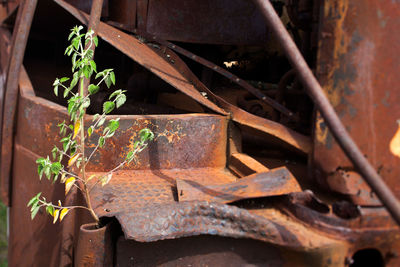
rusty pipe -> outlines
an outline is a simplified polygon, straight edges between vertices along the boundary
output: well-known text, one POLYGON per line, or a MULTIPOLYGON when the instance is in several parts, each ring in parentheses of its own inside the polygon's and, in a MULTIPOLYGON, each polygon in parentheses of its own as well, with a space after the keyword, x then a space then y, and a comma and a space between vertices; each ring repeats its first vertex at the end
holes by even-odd
POLYGON ((307 92, 310 96, 326 122, 330 130, 341 147, 351 161, 361 174, 363 178, 374 191, 380 200, 384 205, 398 224, 400 225, 400 203, 376 171, 364 156, 352 139, 339 118, 331 104, 325 95, 319 83, 308 66, 305 60, 275 11, 269 0, 254 0, 256 4, 260 9, 268 25, 276 36, 291 64, 296 71, 307 92))

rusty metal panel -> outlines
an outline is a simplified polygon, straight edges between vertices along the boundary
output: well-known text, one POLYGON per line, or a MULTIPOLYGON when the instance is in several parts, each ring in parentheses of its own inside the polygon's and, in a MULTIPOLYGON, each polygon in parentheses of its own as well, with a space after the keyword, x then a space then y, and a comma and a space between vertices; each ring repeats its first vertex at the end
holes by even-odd
POLYGON ((167 40, 200 43, 229 44, 241 45, 258 44, 265 43, 270 35, 260 13, 252 1, 240 0, 202 0, 204 1, 190 0, 183 1, 177 0, 161 1, 151 0, 149 2, 147 22, 147 32, 167 40))
MULTIPOLYGON (((389 144, 395 133, 398 126, 396 122, 400 117, 400 94, 398 90, 399 85, 400 59, 397 55, 400 50, 400 35, 396 34, 400 26, 400 5, 395 1, 341 1, 324 1, 324 6, 322 11, 317 75, 330 100, 350 134, 365 155, 396 195, 400 197, 400 186, 398 179, 400 172, 400 159, 390 153, 389 144)), ((314 173, 317 180, 338 192, 351 195, 356 199, 358 191, 351 187, 362 182, 361 177, 351 182, 344 181, 348 176, 344 175, 338 180, 339 171, 356 171, 333 138, 324 121, 318 116, 315 128, 314 162, 316 169, 314 173), (349 184, 346 188, 339 189, 340 185, 332 185, 332 183, 349 184), (327 185, 326 179, 331 180, 327 185), (337 177, 328 178, 332 175, 337 177)), ((377 200, 369 189, 369 196, 361 196, 360 203, 377 205, 377 200)), ((359 189, 363 190, 367 185, 363 184, 359 189)))
POLYGON ((265 172, 257 173, 242 178, 237 181, 226 184, 212 185, 206 185, 193 181, 177 180, 177 188, 179 201, 206 201, 222 203, 229 203, 244 199, 265 197, 282 195, 302 191, 298 183, 292 174, 284 167, 265 172))

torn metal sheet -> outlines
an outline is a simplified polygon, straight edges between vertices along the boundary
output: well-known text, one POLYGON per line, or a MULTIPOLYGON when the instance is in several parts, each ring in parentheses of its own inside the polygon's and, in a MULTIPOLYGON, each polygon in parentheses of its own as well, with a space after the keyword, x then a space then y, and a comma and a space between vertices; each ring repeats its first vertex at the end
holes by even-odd
POLYGON ((194 181, 177 179, 177 188, 179 201, 205 201, 223 203, 229 203, 244 199, 282 195, 302 191, 298 183, 291 173, 284 167, 275 169, 268 172, 258 173, 244 177, 232 183, 216 185, 205 185, 194 181))

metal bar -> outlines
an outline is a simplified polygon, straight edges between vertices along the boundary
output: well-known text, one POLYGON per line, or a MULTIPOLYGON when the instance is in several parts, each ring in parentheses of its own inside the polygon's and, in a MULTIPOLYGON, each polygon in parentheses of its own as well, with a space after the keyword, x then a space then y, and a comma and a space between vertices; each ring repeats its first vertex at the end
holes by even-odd
POLYGON ((14 124, 17 106, 19 76, 25 52, 26 45, 34 14, 36 10, 37 0, 27 0, 19 7, 22 13, 17 25, 14 29, 14 38, 6 82, 6 88, 4 101, 3 114, 1 157, 1 170, 0 174, 2 190, 1 191, 1 198, 6 205, 9 205, 9 195, 11 168, 13 153, 13 142, 14 124))
POLYGON ((269 105, 278 111, 287 116, 294 119, 294 113, 273 99, 269 97, 264 94, 258 89, 249 84, 249 83, 228 71, 205 59, 192 53, 189 51, 170 42, 161 39, 156 37, 157 36, 152 36, 151 39, 187 57, 192 60, 209 68, 223 76, 234 82, 245 89, 256 97, 269 105))
POLYGON ((260 9, 267 23, 271 28, 285 52, 290 62, 296 71, 300 79, 310 96, 313 100, 317 108, 321 113, 333 135, 351 161, 361 174, 364 179, 375 192, 378 197, 388 210, 397 223, 400 225, 400 203, 373 167, 363 155, 348 133, 323 91, 319 83, 308 66, 302 55, 276 13, 270 1, 266 0, 254 0, 260 9))
MULTIPOLYGON (((99 24, 102 11, 103 4, 103 0, 93 0, 91 8, 91 11, 88 26, 88 31, 93 30, 94 31, 94 35, 97 35, 97 29, 99 24)), ((84 78, 83 81, 83 87, 84 95, 87 95, 88 91, 87 87, 88 88, 90 81, 89 79, 84 78)), ((93 51, 93 55, 92 59, 94 56, 95 48, 95 44, 92 44, 90 49, 94 50, 93 51)))

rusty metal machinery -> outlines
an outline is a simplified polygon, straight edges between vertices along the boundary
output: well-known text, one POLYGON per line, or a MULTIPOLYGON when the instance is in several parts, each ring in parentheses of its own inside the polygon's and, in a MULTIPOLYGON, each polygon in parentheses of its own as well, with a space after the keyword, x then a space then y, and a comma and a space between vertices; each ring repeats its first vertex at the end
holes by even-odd
MULTIPOLYGON (((400 5, 398 1, 326 0, 203 0, 92 0, 22 0, 0 2, 0 86, 1 128, 0 191, 2 199, 10 208, 9 266, 363 266, 400 266, 399 187, 400 159, 390 152, 389 145, 398 127, 396 122, 400 117, 400 94, 397 89, 400 81, 400 34, 400 5), (83 197, 76 190, 65 197, 62 185, 52 185, 36 178, 36 158, 47 155, 59 138, 56 124, 67 118, 66 101, 52 95, 51 82, 58 75, 69 72, 69 61, 62 57, 68 30, 76 24, 88 25, 103 41, 94 53, 98 65, 113 66, 119 77, 117 87, 126 88, 129 100, 120 113, 108 115, 108 120, 121 115, 121 129, 87 167, 90 173, 102 173, 114 167, 125 155, 140 128, 149 127, 157 136, 137 161, 118 172, 107 186, 92 190, 92 203, 106 228, 92 229, 89 216, 83 212, 71 212, 62 223, 53 225, 43 213, 32 222, 26 205, 30 197, 40 190, 51 200, 61 199, 65 203, 84 203, 83 197)), ((100 105, 109 94, 105 89, 91 101, 100 105)), ((95 103, 85 120, 97 111, 95 103)))

